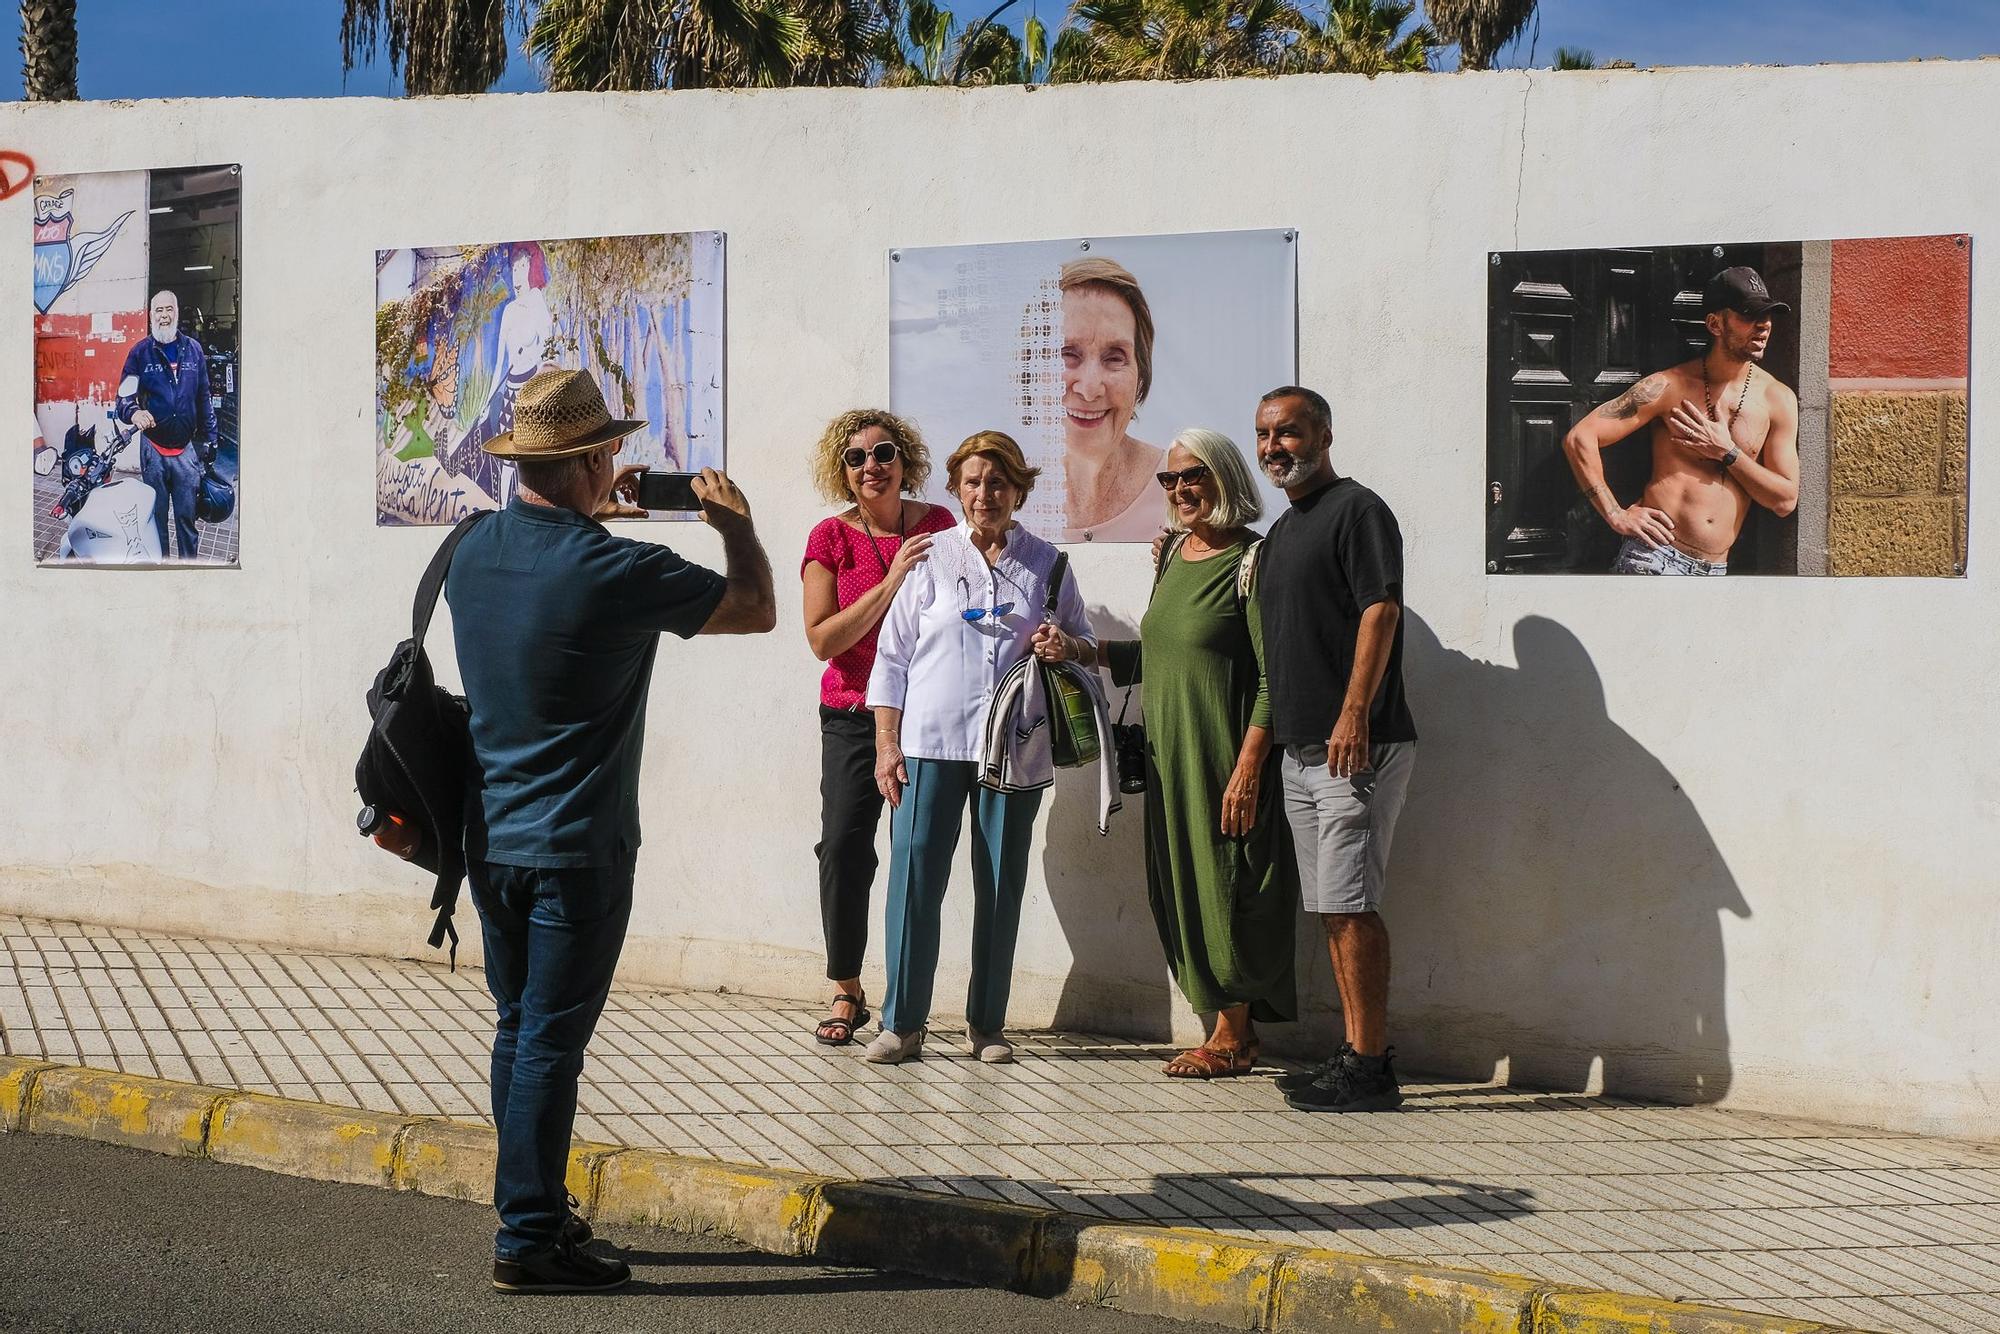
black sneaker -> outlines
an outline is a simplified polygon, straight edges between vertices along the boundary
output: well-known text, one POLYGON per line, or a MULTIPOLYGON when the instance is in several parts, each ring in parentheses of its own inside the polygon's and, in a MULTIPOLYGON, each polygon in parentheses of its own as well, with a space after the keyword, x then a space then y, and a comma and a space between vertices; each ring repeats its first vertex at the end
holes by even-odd
POLYGON ((1344 1040, 1333 1054, 1306 1070, 1285 1073, 1275 1078, 1274 1085, 1283 1092, 1291 1093, 1304 1088, 1333 1072, 1353 1048, 1344 1040))
POLYGON ((536 1294, 603 1291, 619 1287, 631 1279, 630 1267, 622 1261, 597 1256, 569 1243, 564 1239, 546 1251, 513 1259, 496 1258, 493 1264, 492 1286, 500 1292, 514 1294, 536 1294))
POLYGON ((579 1202, 574 1195, 565 1195, 569 1212, 559 1231, 559 1238, 576 1247, 583 1247, 594 1239, 594 1232, 589 1222, 576 1212, 579 1202))
POLYGON ((1287 1095, 1287 1104, 1297 1110, 1312 1112, 1369 1112, 1394 1110, 1403 1103, 1400 1088, 1393 1070, 1393 1048, 1388 1048, 1380 1058, 1372 1058, 1350 1051, 1334 1071, 1304 1088, 1287 1095))

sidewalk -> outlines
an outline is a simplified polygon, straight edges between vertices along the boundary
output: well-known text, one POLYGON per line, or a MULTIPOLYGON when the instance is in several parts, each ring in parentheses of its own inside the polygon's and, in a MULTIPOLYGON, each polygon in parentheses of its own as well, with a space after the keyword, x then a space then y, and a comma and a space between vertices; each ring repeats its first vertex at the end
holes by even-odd
MULTIPOLYGON (((1058 1208, 1099 1217, 1173 1224, 1883 1330, 2000 1330, 2000 1147, 1756 1115, 1408 1080, 1402 1113, 1347 1117, 1291 1113, 1263 1077, 1199 1084, 1160 1077, 1161 1048, 1071 1033, 1021 1034, 1016 1066, 982 1067, 937 1032, 925 1060, 898 1068, 865 1065, 859 1047, 822 1049, 810 1037, 817 1009, 735 996, 622 988, 615 991, 587 1063, 577 1137, 1058 1208)), ((0 1052, 397 1113, 484 1121, 489 1005, 478 971, 0 917, 0 1052)))

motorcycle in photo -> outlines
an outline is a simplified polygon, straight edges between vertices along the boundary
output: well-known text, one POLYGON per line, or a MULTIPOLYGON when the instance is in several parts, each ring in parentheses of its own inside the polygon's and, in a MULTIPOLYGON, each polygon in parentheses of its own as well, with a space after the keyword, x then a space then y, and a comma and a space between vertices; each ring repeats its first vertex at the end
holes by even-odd
POLYGON ((83 428, 79 423, 66 431, 63 450, 43 449, 34 460, 37 472, 45 476, 59 469, 64 488, 49 513, 69 522, 54 556, 58 561, 103 564, 161 564, 163 555, 154 517, 156 490, 134 476, 112 477, 117 460, 138 433, 112 416, 107 418, 113 442, 105 451, 97 448, 98 427, 83 428))

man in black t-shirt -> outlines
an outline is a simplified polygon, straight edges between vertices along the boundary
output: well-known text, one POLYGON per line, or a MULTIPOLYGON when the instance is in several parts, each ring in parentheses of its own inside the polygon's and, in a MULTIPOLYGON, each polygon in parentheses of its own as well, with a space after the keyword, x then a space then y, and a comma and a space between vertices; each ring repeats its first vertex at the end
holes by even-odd
POLYGON ((1347 1040, 1314 1069, 1280 1079, 1291 1107, 1311 1111, 1389 1110, 1402 1101, 1386 1040, 1390 939, 1378 911, 1392 836, 1413 766, 1416 734, 1402 684, 1402 543, 1395 517, 1379 496, 1353 480, 1337 476, 1330 459, 1330 410, 1323 396, 1289 385, 1264 395, 1255 421, 1259 464, 1292 501, 1265 541, 1257 574, 1274 742, 1280 747, 1285 809, 1294 837, 1304 907, 1321 918, 1340 995, 1347 1040))

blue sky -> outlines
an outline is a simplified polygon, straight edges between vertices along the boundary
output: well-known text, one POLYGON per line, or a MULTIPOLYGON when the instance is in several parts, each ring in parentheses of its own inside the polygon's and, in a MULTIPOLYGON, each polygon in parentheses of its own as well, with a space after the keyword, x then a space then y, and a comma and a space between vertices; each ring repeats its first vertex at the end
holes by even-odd
MULTIPOLYGON (((2000 4, 1993 0, 1543 0, 1533 63, 1548 65, 1557 46, 1583 46, 1603 61, 1620 58, 1648 64, 1758 64, 2000 55, 2000 4)), ((380 95, 396 91, 386 67, 361 67, 343 79, 338 46, 339 0, 79 0, 82 93, 91 98, 227 95, 288 96, 380 95)), ((0 3, 0 98, 19 98, 18 6, 0 3)), ((529 60, 516 54, 500 88, 521 91, 539 86, 529 60)), ((1025 0, 1052 22, 1063 11, 1061 0, 1025 0)), ((1502 54, 1503 66, 1530 63, 1526 41, 1502 54)), ((983 4, 961 3, 960 10, 984 10, 983 4)))

